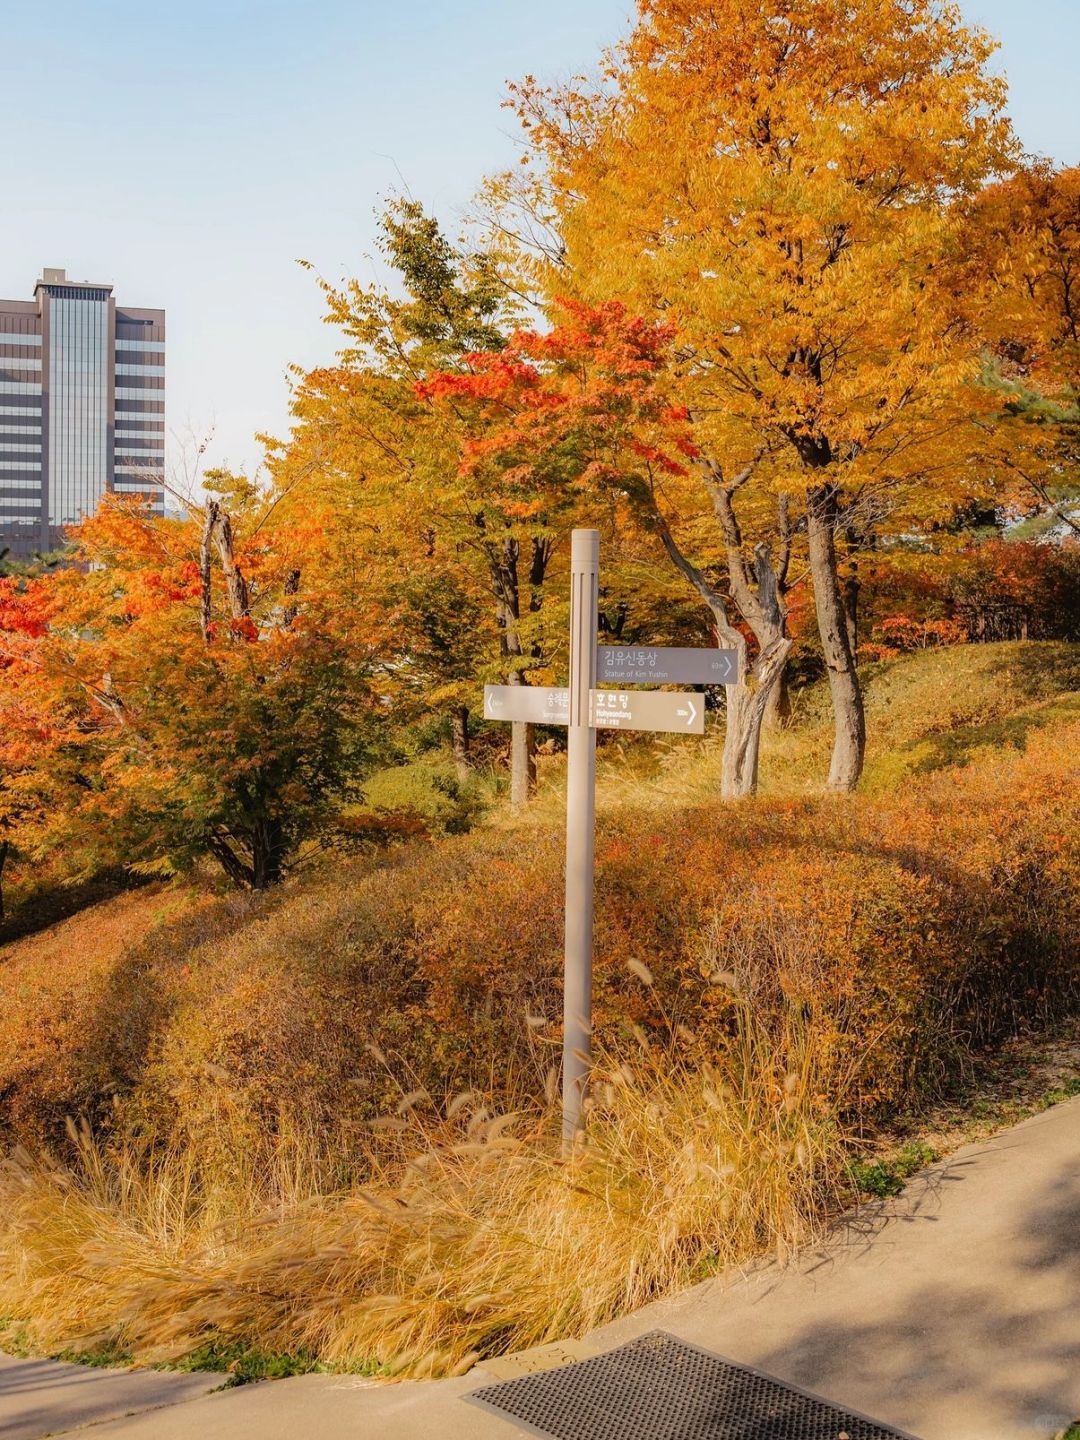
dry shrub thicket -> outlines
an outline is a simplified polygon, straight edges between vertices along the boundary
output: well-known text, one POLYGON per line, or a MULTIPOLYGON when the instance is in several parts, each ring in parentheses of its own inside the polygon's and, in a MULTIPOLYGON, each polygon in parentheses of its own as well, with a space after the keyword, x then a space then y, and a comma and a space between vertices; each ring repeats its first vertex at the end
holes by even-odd
POLYGON ((850 1143, 886 1110, 942 1088, 980 1047, 1062 1013, 1075 1002, 1080 871, 1080 719, 1068 702, 1049 702, 905 777, 903 787, 849 799, 770 798, 731 808, 688 802, 655 783, 648 807, 610 809, 599 834, 597 1041, 602 1052, 586 1143, 569 1163, 559 1160, 551 1101, 558 1037, 561 877, 558 829, 484 831, 335 870, 269 899, 213 901, 171 892, 123 898, 49 936, 21 942, 0 969, 0 1083, 10 1151, 0 1174, 0 1313, 18 1317, 45 1347, 106 1338, 146 1358, 184 1355, 209 1341, 234 1341, 402 1374, 447 1374, 480 1355, 576 1333, 726 1264, 800 1245, 843 1198, 850 1143))

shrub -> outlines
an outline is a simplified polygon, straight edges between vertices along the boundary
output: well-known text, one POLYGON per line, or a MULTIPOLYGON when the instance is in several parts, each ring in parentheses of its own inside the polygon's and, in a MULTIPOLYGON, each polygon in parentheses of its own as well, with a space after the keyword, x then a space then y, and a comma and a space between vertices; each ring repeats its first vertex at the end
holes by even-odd
MULTIPOLYGON (((198 899, 178 891, 124 897, 16 948, 0 970, 0 1076, 7 1124, 26 1140, 55 1134, 65 1113, 84 1113, 113 1132, 212 1139, 224 1096, 252 1137, 292 1121, 334 1137, 339 1150, 391 1096, 382 1054, 407 1088, 479 1088, 495 1097, 541 1086, 558 1056, 562 938, 561 837, 557 829, 525 828, 403 846, 379 860, 352 861, 270 898, 198 899)), ((690 1058, 713 1059, 730 1030, 731 995, 702 978, 727 971, 767 1017, 792 995, 807 1007, 832 1073, 831 1085, 861 1117, 947 1080, 972 1044, 985 1044, 1068 1003, 1077 981, 1073 918, 1080 895, 1077 813, 1080 723, 1029 732, 1026 751, 986 753, 962 770, 943 770, 907 784, 904 794, 873 799, 759 802, 755 807, 671 806, 657 814, 621 809, 603 818, 598 839, 596 1021, 602 1042, 619 1050, 637 1025, 656 1038, 681 1033, 690 1058), (644 991, 625 967, 632 959, 649 967, 656 984, 644 991)))

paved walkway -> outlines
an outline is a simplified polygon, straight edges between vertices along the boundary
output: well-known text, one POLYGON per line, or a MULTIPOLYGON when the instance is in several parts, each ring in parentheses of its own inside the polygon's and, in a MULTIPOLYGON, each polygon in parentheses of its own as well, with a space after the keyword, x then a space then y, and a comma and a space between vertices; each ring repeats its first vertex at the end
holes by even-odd
MULTIPOLYGON (((902 1197, 839 1229, 828 1246, 785 1272, 765 1266, 752 1275, 711 1282, 598 1331, 591 1339, 599 1350, 657 1327, 769 1372, 928 1440, 1047 1440, 1080 1413, 1080 1100, 1067 1102, 985 1143, 968 1147, 913 1182, 902 1197)), ((346 1378, 310 1376, 190 1398, 220 1377, 120 1375, 75 1370, 81 1381, 63 1381, 39 1362, 4 1362, 0 1371, 0 1435, 15 1440, 67 1432, 96 1419, 92 1440, 380 1440, 510 1440, 520 1430, 461 1401, 460 1396, 492 1378, 481 1370, 454 1381, 377 1386, 346 1378), (149 1381, 146 1396, 108 1402, 90 1395, 93 1384, 128 1386, 149 1381), (72 1409, 82 1383, 85 1403, 72 1409), (112 1419, 126 1408, 144 1413, 112 1419)))
POLYGON ((37 1359, 20 1360, 0 1355, 0 1435, 5 1440, 38 1440, 42 1436, 61 1433, 196 1399, 221 1386, 222 1376, 144 1371, 118 1371, 37 1359))

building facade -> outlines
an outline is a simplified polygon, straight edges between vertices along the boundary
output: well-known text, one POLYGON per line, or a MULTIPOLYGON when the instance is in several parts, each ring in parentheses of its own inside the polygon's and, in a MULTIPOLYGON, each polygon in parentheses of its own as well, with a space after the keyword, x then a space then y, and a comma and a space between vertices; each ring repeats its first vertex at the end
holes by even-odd
POLYGON ((165 311, 120 307, 109 285, 70 282, 63 270, 45 269, 30 301, 0 301, 0 547, 21 558, 61 545, 66 527, 93 513, 105 492, 145 496, 156 513, 163 513, 165 466, 165 311))

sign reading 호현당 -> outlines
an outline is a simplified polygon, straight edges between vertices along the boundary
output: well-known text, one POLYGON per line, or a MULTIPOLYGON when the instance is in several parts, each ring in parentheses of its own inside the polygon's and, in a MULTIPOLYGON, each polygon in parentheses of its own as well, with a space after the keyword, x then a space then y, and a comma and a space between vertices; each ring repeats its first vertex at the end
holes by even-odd
POLYGON ((629 684, 699 684, 704 685, 735 684, 738 677, 738 653, 732 649, 633 646, 599 646, 597 654, 597 680, 602 683, 629 684))
MULTIPOLYGON (((704 698, 694 693, 590 690, 590 723, 591 728, 635 729, 644 731, 704 734, 704 698)), ((485 689, 485 719, 533 724, 565 725, 569 724, 569 689, 559 687, 497 686, 487 685, 485 689)))
POLYGON ((590 691, 590 724, 595 729, 609 728, 682 733, 702 735, 705 729, 703 697, 693 693, 679 693, 603 690, 590 691))
POLYGON ((486 719, 533 724, 554 724, 567 725, 569 721, 569 689, 564 687, 547 688, 541 687, 484 685, 484 714, 486 719))

